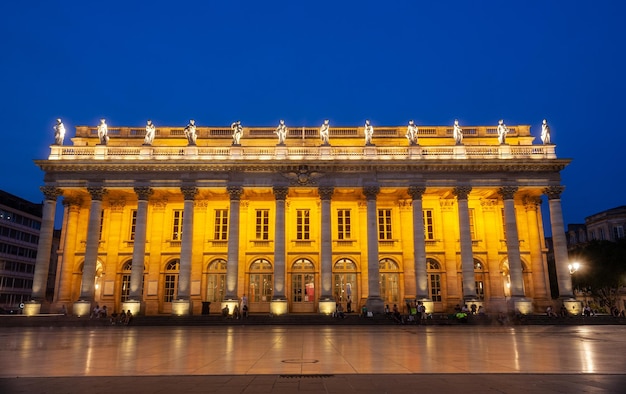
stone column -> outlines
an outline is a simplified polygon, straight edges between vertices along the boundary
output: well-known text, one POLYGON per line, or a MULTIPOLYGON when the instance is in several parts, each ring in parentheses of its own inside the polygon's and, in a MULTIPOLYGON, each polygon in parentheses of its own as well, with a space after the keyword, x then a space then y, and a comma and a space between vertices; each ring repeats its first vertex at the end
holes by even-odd
POLYGON ((569 260, 561 204, 560 196, 564 189, 564 186, 551 186, 544 189, 544 194, 547 195, 549 202, 550 220, 552 233, 556 270, 559 294, 560 298, 573 298, 573 293, 571 277, 568 267, 569 260))
POLYGON ((380 295, 380 289, 379 258, 377 218, 377 205, 376 198, 381 189, 377 186, 365 186, 363 192, 367 201, 367 243, 368 265, 368 284, 369 292, 366 304, 368 310, 376 313, 380 313, 384 312, 384 302, 380 295))
POLYGON ((332 242, 331 238, 332 234, 331 217, 331 199, 334 192, 334 187, 320 187, 318 190, 321 202, 321 293, 319 303, 319 312, 325 314, 330 314, 334 312, 335 308, 335 300, 333 295, 332 278, 332 242))
POLYGON ((428 288, 428 279, 426 261, 425 237, 422 198, 427 188, 420 186, 412 186, 408 188, 408 192, 412 199, 413 223, 414 266, 416 282, 416 299, 423 301, 429 299, 428 288))
POLYGON ((511 285, 510 289, 512 298, 520 298, 524 297, 523 279, 521 257, 519 247, 519 241, 514 200, 514 195, 518 189, 517 187, 509 186, 499 188, 498 193, 503 197, 506 234, 507 257, 509 266, 509 272, 511 279, 511 285))
POLYGON ((184 198, 183 223, 181 245, 180 266, 178 288, 178 300, 190 300, 190 294, 191 272, 192 261, 193 227, 194 199, 199 190, 194 186, 184 186, 180 188, 184 198))
MULTIPOLYGON (((239 246, 240 210, 240 199, 243 192, 243 188, 239 186, 228 186, 227 188, 230 198, 228 230, 228 251, 227 262, 226 285, 225 300, 237 300, 238 278, 239 246)), ((229 305, 229 309, 232 309, 229 305)))
POLYGON ((457 197, 459 221, 460 239, 461 262, 462 270, 463 296, 465 301, 475 299, 476 295, 474 268, 471 234, 469 224, 469 219, 468 196, 473 188, 466 186, 453 188, 453 194, 457 197))
POLYGON ((529 237, 530 257, 532 266, 534 290, 535 299, 549 300, 549 281, 547 275, 547 264, 543 257, 542 249, 543 241, 539 231, 540 223, 537 213, 541 203, 541 198, 533 196, 524 196, 523 201, 526 212, 528 227, 529 237))
POLYGON ((135 187, 134 190, 138 197, 137 210, 135 224, 135 230, 133 246, 133 251, 131 272, 130 283, 129 300, 135 308, 125 306, 124 309, 136 309, 132 311, 135 314, 139 312, 142 299, 143 281, 145 261, 147 219, 148 203, 149 197, 153 194, 153 190, 148 187, 135 187))
POLYGON ((286 256, 285 239, 285 202, 288 192, 288 187, 278 186, 274 186, 273 191, 276 199, 275 214, 275 235, 274 246, 275 244, 274 278, 273 295, 270 307, 273 314, 278 315, 287 313, 287 300, 285 294, 285 260, 286 256))
POLYGON ((62 194, 62 190, 49 186, 39 188, 44 193, 45 199, 43 206, 42 219, 39 238, 31 298, 34 301, 25 307, 25 314, 30 315, 34 315, 40 313, 41 309, 41 305, 45 299, 53 236, 54 230, 54 223, 57 198, 62 194))
POLYGON ((71 302, 71 292, 73 276, 72 274, 74 265, 74 256, 76 248, 78 217, 80 210, 81 202, 79 199, 64 197, 63 201, 64 213, 60 247, 60 261, 57 267, 55 286, 55 302, 71 302))
POLYGON ((105 188, 99 186, 97 187, 87 187, 87 190, 91 196, 91 200, 88 223, 86 246, 81 285, 81 291, 79 299, 74 305, 73 313, 78 316, 89 315, 91 306, 91 302, 93 302, 95 294, 95 278, 100 237, 100 224, 102 209, 102 200, 106 192, 105 188))

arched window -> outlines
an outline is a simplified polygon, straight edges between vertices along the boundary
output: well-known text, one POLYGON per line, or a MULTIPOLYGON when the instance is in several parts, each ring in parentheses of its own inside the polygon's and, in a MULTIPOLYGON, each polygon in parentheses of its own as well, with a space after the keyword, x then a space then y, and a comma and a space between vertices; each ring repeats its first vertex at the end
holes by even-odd
POLYGON ((121 280, 121 287, 120 298, 121 302, 129 301, 130 291, 130 284, 132 264, 132 260, 129 260, 124 263, 122 267, 121 280))
POLYGON ((341 258, 333 265, 333 291, 336 302, 347 303, 348 300, 352 301, 356 298, 358 298, 357 283, 357 268, 355 263, 351 260, 346 258, 341 258))
POLYGON ((380 282, 380 288, 381 296, 386 303, 397 303, 400 301, 399 276, 399 267, 396 262, 387 258, 379 260, 380 282))
POLYGON ((258 302, 270 302, 273 294, 273 268, 270 262, 265 259, 257 259, 250 265, 249 282, 249 302, 253 303, 258 302))
POLYGON ((479 300, 485 300, 485 279, 484 266, 480 260, 474 258, 474 268, 475 282, 476 298, 479 300))
POLYGON ((441 267, 440 263, 436 260, 432 258, 426 258, 427 267, 427 271, 429 279, 428 284, 430 297, 433 302, 442 302, 442 276, 441 267))
POLYGON ((177 296, 177 291, 179 275, 180 263, 180 259, 176 259, 167 263, 165 269, 164 292, 164 302, 168 303, 173 301, 177 296))
POLYGON ((292 266, 292 300, 294 303, 313 302, 315 298, 315 288, 314 284, 315 280, 315 268, 313 263, 307 259, 297 259, 292 266))
POLYGON ((222 259, 215 259, 208 264, 207 271, 208 271, 207 278, 207 295, 206 300, 210 302, 221 302, 224 298, 226 275, 227 260, 222 259))

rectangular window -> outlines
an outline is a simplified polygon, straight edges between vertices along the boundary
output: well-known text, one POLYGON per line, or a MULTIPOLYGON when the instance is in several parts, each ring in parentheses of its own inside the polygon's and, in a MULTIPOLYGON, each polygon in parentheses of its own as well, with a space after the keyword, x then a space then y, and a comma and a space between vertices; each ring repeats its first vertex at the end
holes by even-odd
POLYGON ((471 239, 474 240, 476 239, 475 228, 475 211, 472 207, 468 209, 469 219, 469 227, 470 231, 471 239))
POLYGON ((429 274, 430 278, 430 282, 429 280, 430 285, 430 289, 431 299, 435 302, 441 302, 442 298, 441 293, 441 278, 440 274, 429 274))
POLYGON ((379 209, 378 212, 378 232, 379 240, 391 240, 392 238, 391 209, 379 209))
POLYGON ((337 211, 338 217, 338 239, 342 240, 343 239, 350 239, 351 237, 350 210, 345 209, 341 209, 337 211))
POLYGON ((433 211, 431 210, 423 210, 423 217, 424 227, 425 239, 428 240, 434 240, 434 230, 433 211))
POLYGON ((134 241, 135 237, 136 226, 137 216, 137 212, 136 210, 132 210, 131 213, 131 221, 129 239, 132 241, 134 241))
POLYGON ((256 210, 256 240, 269 240, 269 210, 256 210))
POLYGON ((299 240, 310 240, 310 210, 297 210, 297 222, 296 227, 297 225, 296 231, 298 241, 299 240))
POLYGON ((228 240, 228 210, 224 209, 219 209, 215 211, 215 223, 214 240, 228 240))
POLYGON ((476 295, 477 299, 482 300, 484 300, 485 295, 484 292, 484 282, 481 280, 476 280, 475 283, 476 295))
POLYGON ((173 211, 172 234, 172 240, 180 240, 182 239, 183 221, 183 210, 175 210, 173 211))
POLYGON ((104 225, 104 221, 105 213, 103 209, 101 212, 100 218, 99 231, 99 240, 102 240, 103 229, 104 225))
POLYGON ((176 297, 176 293, 178 274, 169 274, 165 276, 164 302, 172 302, 176 297))
POLYGON ((131 275, 129 274, 123 274, 122 276, 121 291, 121 301, 124 302, 129 300, 130 290, 130 279, 131 275))
POLYGON ((614 232, 614 240, 616 241, 620 239, 624 238, 624 230, 623 226, 616 226, 613 228, 614 232))

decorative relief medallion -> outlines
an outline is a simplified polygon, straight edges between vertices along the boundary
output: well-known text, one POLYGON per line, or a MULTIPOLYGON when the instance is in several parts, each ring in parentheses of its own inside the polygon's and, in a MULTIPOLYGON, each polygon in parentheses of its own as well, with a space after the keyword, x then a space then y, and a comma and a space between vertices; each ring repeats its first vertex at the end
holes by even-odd
POLYGON ((323 175, 322 173, 310 170, 308 166, 304 165, 300 165, 297 171, 293 171, 280 174, 290 180, 290 185, 298 185, 302 186, 307 185, 312 185, 316 184, 316 180, 323 175))
POLYGON ((111 211, 114 212, 122 212, 124 208, 126 203, 124 199, 115 199, 113 200, 109 200, 109 206, 111 211))
POLYGON ((453 208, 455 204, 455 201, 452 199, 441 199, 440 202, 440 207, 442 211, 451 211, 453 208))
POLYGON ((480 202, 483 211, 493 211, 496 206, 497 206, 498 202, 496 199, 481 199, 480 202))
POLYGON ((151 202, 154 211, 162 211, 166 208, 168 201, 167 199, 159 199, 155 200, 152 200, 151 202))

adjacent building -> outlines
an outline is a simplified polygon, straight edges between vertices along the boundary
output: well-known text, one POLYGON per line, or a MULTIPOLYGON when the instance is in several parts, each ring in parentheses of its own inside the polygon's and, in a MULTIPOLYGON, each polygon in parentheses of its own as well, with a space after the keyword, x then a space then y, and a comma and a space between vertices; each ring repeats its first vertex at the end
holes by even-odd
MULTIPOLYGON (((404 306, 407 301, 423 302, 429 311, 446 312, 463 303, 483 304, 487 311, 544 309, 551 302, 541 210, 542 196, 547 196, 554 243, 559 292, 564 299, 573 296, 567 265, 567 245, 562 217, 560 172, 571 160, 557 158, 554 145, 536 145, 527 125, 510 126, 504 135, 494 126, 473 126, 455 130, 449 126, 389 127, 254 127, 197 127, 190 121, 190 127, 158 127, 154 130, 130 127, 109 127, 105 139, 102 128, 78 126, 71 146, 52 145, 48 159, 35 161, 44 172, 44 224, 55 216, 56 199, 61 195, 64 207, 53 308, 65 305, 76 315, 86 314, 95 303, 114 311, 129 309, 142 314, 199 314, 209 303, 212 311, 246 303, 251 313, 329 313, 340 302, 344 309, 382 311, 385 304, 404 306)), ((42 227, 41 251, 50 250, 51 224, 42 227)), ((42 299, 41 288, 36 279, 32 298, 42 299)))

